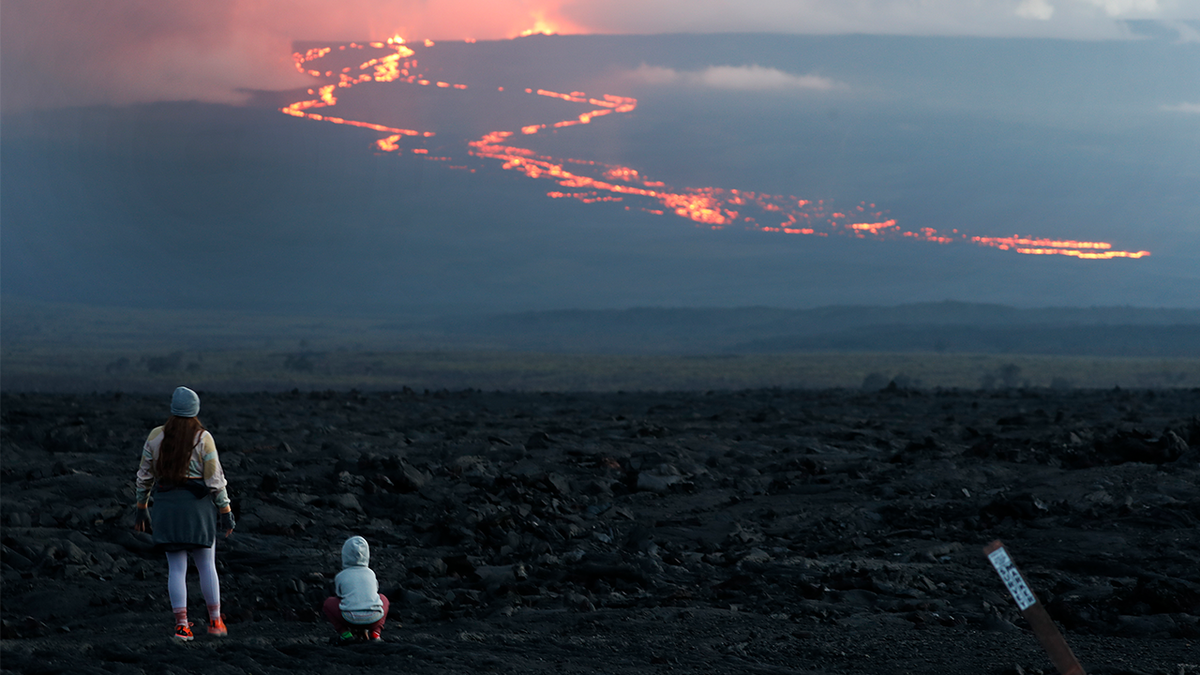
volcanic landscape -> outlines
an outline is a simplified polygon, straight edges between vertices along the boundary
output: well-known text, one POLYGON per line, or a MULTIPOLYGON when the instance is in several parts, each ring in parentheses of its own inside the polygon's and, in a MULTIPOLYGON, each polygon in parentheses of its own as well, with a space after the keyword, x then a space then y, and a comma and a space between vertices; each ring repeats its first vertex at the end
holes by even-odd
POLYGON ((164 396, 5 394, 2 399, 3 671, 28 673, 357 673, 376 670, 422 673, 1052 673, 1052 666, 981 550, 1001 538, 1089 673, 1192 673, 1200 671, 1200 390, 908 390, 892 385, 881 391, 752 390, 731 392, 566 394, 454 392, 224 394, 202 391, 201 419, 216 437, 239 524, 217 547, 228 638, 204 635, 200 591, 192 571, 189 595, 198 638, 173 645, 164 558, 132 527, 133 481, 143 436, 166 417, 164 396), (367 537, 382 590, 393 601, 383 643, 336 647, 318 609, 340 567, 340 543, 352 533, 367 537))

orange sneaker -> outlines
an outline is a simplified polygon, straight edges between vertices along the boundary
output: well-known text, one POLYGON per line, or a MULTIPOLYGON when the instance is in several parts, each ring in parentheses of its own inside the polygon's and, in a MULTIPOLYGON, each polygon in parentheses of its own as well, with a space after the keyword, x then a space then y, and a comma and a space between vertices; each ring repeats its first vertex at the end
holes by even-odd
POLYGON ((192 624, 190 622, 186 624, 177 624, 173 635, 174 639, 183 642, 189 641, 193 640, 193 633, 191 629, 192 624))
POLYGON ((223 619, 223 615, 215 619, 210 619, 207 630, 207 634, 215 636, 227 636, 228 632, 223 619))

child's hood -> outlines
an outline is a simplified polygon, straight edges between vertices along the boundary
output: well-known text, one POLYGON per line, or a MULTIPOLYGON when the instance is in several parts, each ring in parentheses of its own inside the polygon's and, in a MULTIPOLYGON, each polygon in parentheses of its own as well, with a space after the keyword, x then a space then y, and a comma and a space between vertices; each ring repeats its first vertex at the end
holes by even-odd
POLYGON ((369 566, 369 556, 370 558, 369 546, 366 540, 360 536, 353 536, 346 540, 342 548, 342 562, 344 568, 355 567, 365 567, 369 566))

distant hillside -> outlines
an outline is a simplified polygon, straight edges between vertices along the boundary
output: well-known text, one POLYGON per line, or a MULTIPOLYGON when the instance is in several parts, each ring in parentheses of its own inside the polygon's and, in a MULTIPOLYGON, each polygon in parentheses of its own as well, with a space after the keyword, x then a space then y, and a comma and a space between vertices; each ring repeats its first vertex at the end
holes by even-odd
POLYGON ((447 325, 447 334, 485 336, 492 342, 509 349, 581 352, 654 353, 722 352, 729 353, 776 353, 822 351, 1008 353, 1102 356, 1200 357, 1200 310, 1131 308, 1055 308, 1021 309, 1000 305, 946 302, 880 307, 827 307, 805 310, 766 308, 706 309, 640 309, 597 311, 580 310, 510 314, 447 325))
POLYGON ((298 353, 337 350, 393 352, 430 350, 539 352, 573 354, 698 355, 833 352, 1031 354, 1116 357, 1200 357, 1200 310, 1119 307, 1021 309, 999 305, 948 302, 872 307, 841 306, 799 310, 762 307, 734 308, 639 308, 620 310, 570 310, 448 317, 385 314, 303 315, 204 310, 153 310, 26 302, 4 297, 1 319, 4 354, 47 350, 65 354, 91 350, 155 352, 263 349, 298 353))
MULTIPOLYGON (((0 286, 5 293, 48 302, 324 315, 371 309, 438 314, 611 307, 807 307, 961 300, 1004 304, 1198 306, 1200 276, 1200 200, 1195 199, 1200 128, 1184 103, 1200 99, 1200 49, 1163 39, 1095 41, 845 35, 568 35, 472 43, 446 41, 420 53, 420 69, 468 89, 389 83, 340 90, 330 117, 432 133, 406 139, 403 152, 380 152, 385 131, 283 115, 278 107, 308 99, 307 89, 338 74, 289 92, 251 92, 248 106, 180 101, 8 113, 0 121, 0 286), (703 226, 643 194, 592 200, 588 190, 502 168, 516 164, 475 152, 467 143, 489 132, 569 121, 591 106, 519 91, 526 89, 638 98, 637 110, 512 138, 514 146, 577 168, 625 167, 677 196, 692 190, 745 191, 822 203, 836 213, 868 204, 899 230, 928 229, 992 239, 1016 236, 1152 252, 1139 260, 1084 260, 888 234, 870 237, 848 223, 813 237, 773 231, 794 215, 760 206, 722 207, 742 215, 718 229, 703 226), (813 76, 821 87, 727 89, 701 82, 724 66, 761 85, 750 65, 798 84, 813 76)), ((853 318, 854 308, 832 307, 806 314, 777 314, 778 330, 721 337, 720 346, 797 333, 787 323, 853 318)), ((898 308, 873 324, 914 323, 920 308, 898 308)), ((983 306, 964 325, 999 320, 1005 310, 983 306)), ((713 345, 705 332, 695 349, 713 345)))

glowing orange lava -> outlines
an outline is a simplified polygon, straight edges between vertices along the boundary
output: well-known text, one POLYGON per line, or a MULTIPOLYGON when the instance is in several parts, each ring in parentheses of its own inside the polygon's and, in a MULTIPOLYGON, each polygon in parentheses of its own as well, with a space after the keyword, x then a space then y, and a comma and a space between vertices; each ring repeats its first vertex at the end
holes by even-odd
MULTIPOLYGON (((948 233, 926 227, 907 229, 873 204, 861 203, 849 209, 831 210, 824 201, 714 187, 671 189, 662 181, 646 179, 637 169, 588 160, 543 156, 514 142, 519 138, 592 123, 597 119, 633 112, 639 103, 633 98, 606 94, 596 97, 581 91, 563 93, 542 89, 508 89, 498 86, 497 93, 507 96, 527 95, 551 98, 578 108, 571 116, 556 122, 524 125, 518 131, 492 131, 467 144, 466 155, 498 162, 501 169, 516 171, 532 179, 554 181, 562 190, 547 191, 547 197, 591 204, 632 200, 623 207, 657 215, 671 213, 713 230, 737 225, 764 232, 818 236, 834 234, 881 239, 908 239, 945 244, 964 242, 1027 255, 1058 255, 1090 260, 1149 257, 1150 251, 1116 251, 1109 242, 1066 240, 1015 235, 1002 237, 970 236, 955 229, 948 233)), ((466 90, 468 85, 429 78, 422 73, 416 50, 436 48, 433 41, 425 40, 416 48, 397 34, 385 42, 339 45, 337 51, 370 49, 378 53, 357 66, 323 71, 309 65, 332 54, 334 47, 322 47, 292 54, 298 72, 331 81, 307 92, 316 98, 297 101, 280 109, 285 114, 317 121, 368 128, 388 135, 372 144, 378 152, 402 153, 409 141, 433 137, 436 132, 397 128, 366 121, 351 120, 312 111, 319 108, 334 108, 338 103, 337 90, 369 84, 415 85, 450 91, 466 90)), ((450 162, 460 158, 430 155, 427 147, 409 147, 407 152, 431 161, 450 162)), ((523 35, 554 32, 541 22, 523 35)), ((449 168, 476 171, 462 164, 448 164, 449 168)))

